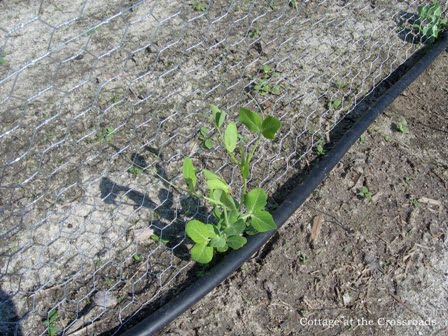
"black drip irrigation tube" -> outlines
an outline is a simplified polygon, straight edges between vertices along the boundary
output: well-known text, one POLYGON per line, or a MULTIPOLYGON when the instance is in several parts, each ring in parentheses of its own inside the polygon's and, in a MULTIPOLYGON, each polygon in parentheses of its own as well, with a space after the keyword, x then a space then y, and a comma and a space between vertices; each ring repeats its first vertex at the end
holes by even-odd
MULTIPOLYGON (((425 47, 426 51, 409 70, 378 98, 364 113, 360 114, 358 119, 344 134, 323 159, 313 166, 303 181, 299 183, 275 211, 273 215, 279 229, 305 201, 326 176, 337 164, 356 141, 367 129, 382 111, 386 108, 427 68, 448 45, 448 34, 445 33, 435 44, 425 47)), ((228 254, 204 276, 198 280, 155 312, 136 325, 124 332, 121 336, 143 336, 154 335, 166 325, 184 312, 217 286, 234 272, 269 240, 276 231, 250 236, 248 242, 244 247, 228 254)))

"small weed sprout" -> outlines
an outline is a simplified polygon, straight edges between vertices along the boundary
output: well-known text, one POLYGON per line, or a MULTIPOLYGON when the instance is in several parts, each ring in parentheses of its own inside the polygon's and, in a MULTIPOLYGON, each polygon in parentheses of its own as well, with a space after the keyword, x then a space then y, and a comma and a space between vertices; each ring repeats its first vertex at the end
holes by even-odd
POLYGON ((396 125, 396 130, 401 133, 404 134, 408 134, 410 132, 409 129, 406 119, 403 117, 401 117, 399 122, 396 125))
POLYGON ((58 310, 56 309, 52 309, 47 313, 47 318, 43 323, 47 328, 47 335, 50 336, 56 336, 58 331, 58 329, 57 324, 59 319, 58 310))
POLYGON ((204 148, 208 149, 212 149, 214 145, 214 143, 212 139, 209 135, 209 129, 206 127, 201 127, 198 132, 198 138, 202 143, 204 148))
POLYGON ((248 34, 249 38, 258 38, 256 37, 260 36, 260 30, 256 28, 252 28, 254 29, 249 30, 248 34))
POLYGON ((325 147, 324 149, 325 143, 322 139, 318 141, 316 147, 316 154, 319 156, 324 156, 326 154, 325 147))
POLYGON ((144 257, 140 254, 136 254, 132 256, 132 259, 134 263, 139 263, 143 261, 144 259, 144 257))
POLYGON ((216 173, 206 169, 201 172, 209 193, 204 196, 198 189, 198 180, 193 162, 190 157, 185 157, 183 163, 183 176, 186 186, 186 190, 189 194, 206 202, 213 208, 212 214, 214 218, 213 224, 206 224, 194 218, 186 224, 186 234, 194 243, 191 252, 192 259, 199 263, 206 264, 211 261, 215 252, 226 252, 229 248, 235 250, 244 246, 247 241, 246 236, 276 229, 276 225, 271 214, 265 208, 267 201, 267 194, 262 188, 255 188, 248 191, 247 182, 250 176, 250 165, 262 139, 273 140, 281 125, 280 121, 272 116, 263 117, 259 114, 246 108, 240 108, 239 120, 256 138, 252 145, 248 146, 239 135, 236 123, 231 120, 224 129, 224 124, 227 114, 212 104, 211 109, 213 116, 213 124, 224 146, 225 152, 240 173, 243 188, 239 200, 232 195, 232 191, 226 180, 216 173))
POLYGON ((433 0, 432 4, 420 4, 418 7, 418 19, 413 25, 420 35, 429 39, 437 40, 441 32, 448 27, 448 19, 442 17, 442 11, 440 3, 438 0, 433 0))
POLYGON ((328 104, 328 108, 331 110, 335 110, 341 107, 342 103, 342 100, 338 98, 335 98, 331 100, 330 101, 328 104))
POLYGON ((109 142, 113 139, 115 130, 113 127, 108 127, 101 129, 98 133, 97 137, 97 141, 104 142, 104 141, 109 142))
POLYGON ((204 3, 197 1, 199 2, 194 2, 192 5, 193 10, 199 12, 204 12, 207 8, 207 7, 204 3))
POLYGON ((370 203, 372 200, 373 194, 370 192, 367 186, 362 186, 357 195, 361 198, 364 199, 368 200, 370 203))
POLYGON ((279 73, 271 69, 270 65, 263 65, 260 70, 261 74, 261 78, 256 82, 254 86, 254 90, 260 94, 261 96, 265 96, 269 94, 276 95, 280 95, 281 90, 279 85, 270 83, 272 79, 279 76, 279 73))
POLYGON ((410 201, 411 206, 414 208, 418 208, 422 205, 421 204, 417 198, 411 198, 410 201))

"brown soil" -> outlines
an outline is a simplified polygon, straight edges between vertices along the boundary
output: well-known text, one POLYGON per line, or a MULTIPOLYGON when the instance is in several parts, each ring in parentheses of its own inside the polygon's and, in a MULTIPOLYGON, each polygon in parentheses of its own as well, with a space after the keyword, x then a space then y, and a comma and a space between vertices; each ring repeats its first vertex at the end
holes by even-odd
POLYGON ((187 312, 166 328, 160 335, 446 335, 448 331, 448 265, 447 234, 448 126, 447 117, 448 95, 448 53, 445 53, 385 111, 344 158, 309 200, 254 258, 244 264, 240 270, 187 312), (311 228, 319 215, 322 220, 321 230, 314 244, 310 243, 311 228), (374 196, 370 202, 356 195, 362 186, 367 186, 374 196), (404 117, 410 130, 408 134, 397 132, 397 125, 404 117))

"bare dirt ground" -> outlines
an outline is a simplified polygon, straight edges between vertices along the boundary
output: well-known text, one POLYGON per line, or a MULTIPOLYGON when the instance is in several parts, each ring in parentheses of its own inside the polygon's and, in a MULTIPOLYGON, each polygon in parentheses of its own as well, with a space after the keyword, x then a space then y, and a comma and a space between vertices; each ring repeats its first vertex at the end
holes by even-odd
POLYGON ((448 335, 448 263, 447 236, 448 124, 447 117, 448 95, 448 50, 382 114, 307 202, 275 236, 269 244, 229 279, 163 331, 162 335, 448 335), (321 230, 314 244, 310 243, 311 229, 321 219, 321 230), (373 194, 371 202, 356 195, 363 185, 373 194), (410 133, 404 134, 396 129, 402 117, 407 121, 410 133))

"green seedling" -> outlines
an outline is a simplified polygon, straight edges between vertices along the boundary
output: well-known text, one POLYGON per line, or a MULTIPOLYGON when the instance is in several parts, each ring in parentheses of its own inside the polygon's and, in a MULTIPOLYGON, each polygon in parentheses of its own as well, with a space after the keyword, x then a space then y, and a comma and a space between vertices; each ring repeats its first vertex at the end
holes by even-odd
POLYGON ((368 200, 370 202, 372 201, 372 197, 373 195, 369 190, 367 186, 362 186, 357 195, 361 198, 364 199, 368 200))
POLYGON ((335 98, 331 100, 330 101, 328 104, 328 108, 331 110, 335 110, 341 107, 342 103, 342 100, 338 98, 335 98))
POLYGON ((209 129, 206 127, 201 127, 199 130, 198 134, 198 138, 201 142, 202 140, 203 147, 207 149, 212 149, 214 145, 214 143, 212 139, 209 135, 209 129))
POLYGON ((101 129, 98 133, 97 137, 97 141, 104 142, 104 141, 109 142, 113 139, 115 129, 112 127, 108 127, 101 129))
POLYGON ((209 204, 212 209, 213 221, 210 225, 194 219, 186 223, 186 234, 194 243, 191 252, 192 259, 199 263, 206 264, 211 261, 215 252, 226 252, 229 248, 235 250, 245 245, 247 241, 246 236, 276 229, 276 225, 271 214, 265 209, 267 202, 267 194, 262 188, 255 188, 248 191, 247 182, 250 176, 250 166, 256 152, 263 138, 269 140, 273 140, 281 125, 280 121, 272 116, 263 117, 259 114, 246 108, 241 108, 239 114, 239 120, 255 138, 251 145, 241 140, 236 123, 231 120, 224 129, 226 114, 213 104, 211 109, 213 117, 213 124, 223 144, 224 149, 227 155, 239 172, 242 182, 242 191, 238 200, 234 195, 230 187, 223 177, 218 174, 207 169, 202 169, 202 176, 208 191, 206 195, 202 194, 198 187, 198 177, 191 158, 185 157, 183 163, 183 177, 186 185, 186 189, 189 194, 202 200, 209 204))
POLYGON ((440 2, 437 0, 433 0, 432 4, 420 4, 418 7, 418 19, 413 25, 420 35, 429 39, 438 39, 441 33, 444 29, 448 28, 448 19, 443 17, 440 2))
POLYGON ((348 88, 348 83, 340 81, 341 80, 336 80, 336 82, 334 82, 334 86, 338 89, 340 90, 344 90, 348 88))
POLYGON ((359 143, 362 144, 366 143, 367 142, 367 138, 365 134, 362 134, 359 139, 359 143))
POLYGON ((411 198, 410 201, 411 206, 414 208, 418 208, 422 205, 421 204, 417 198, 411 198))
POLYGON ((157 242, 162 242, 160 243, 167 245, 165 244, 169 243, 169 240, 165 239, 163 239, 159 236, 156 234, 154 234, 150 236, 150 239, 157 242))
POLYGON ((399 122, 396 125, 396 130, 401 133, 404 134, 408 134, 409 132, 409 128, 407 122, 404 117, 401 117, 399 122))
POLYGON ((316 149, 316 153, 318 156, 322 156, 326 154, 325 147, 324 149, 325 144, 324 140, 320 140, 317 142, 316 149))
POLYGON ((269 94, 276 95, 280 95, 281 90, 279 85, 271 83, 272 78, 278 77, 279 73, 272 70, 269 65, 263 65, 260 70, 261 74, 261 78, 256 82, 254 86, 254 90, 260 94, 261 96, 265 96, 269 94))
POLYGON ((132 259, 134 263, 139 263, 143 261, 144 259, 144 257, 140 254, 136 254, 132 256, 132 259))
POLYGON ((254 29, 249 30, 248 35, 251 38, 255 38, 259 36, 260 36, 260 30, 256 28, 252 28, 254 29))
POLYGON ((289 0, 289 6, 294 9, 298 9, 298 1, 296 0, 289 0))
POLYGON ((47 318, 43 323, 47 328, 47 335, 50 336, 56 336, 58 331, 58 327, 57 326, 59 318, 58 311, 57 309, 52 309, 47 313, 47 318))
POLYGON ((143 173, 144 172, 142 168, 135 166, 134 166, 130 168, 129 167, 128 172, 134 175, 139 175, 143 173))
POLYGON ((200 2, 194 2, 192 5, 192 7, 194 11, 203 12, 207 9, 207 7, 204 3, 200 2))

